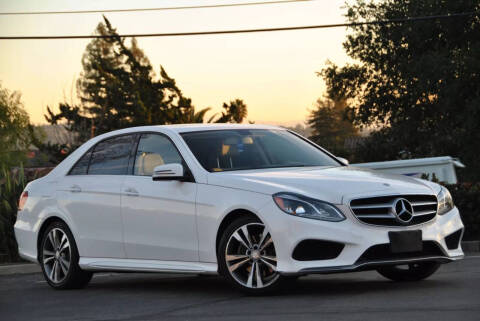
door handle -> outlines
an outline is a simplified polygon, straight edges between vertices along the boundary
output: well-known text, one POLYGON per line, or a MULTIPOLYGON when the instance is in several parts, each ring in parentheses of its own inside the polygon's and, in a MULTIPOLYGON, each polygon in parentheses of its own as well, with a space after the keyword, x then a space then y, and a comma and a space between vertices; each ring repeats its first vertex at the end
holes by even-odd
POLYGON ((125 195, 128 196, 139 196, 139 195, 138 191, 134 188, 133 188, 129 187, 131 188, 126 188, 124 192, 125 195))
POLYGON ((70 192, 74 193, 78 193, 82 191, 81 187, 77 185, 72 185, 70 188, 70 192))

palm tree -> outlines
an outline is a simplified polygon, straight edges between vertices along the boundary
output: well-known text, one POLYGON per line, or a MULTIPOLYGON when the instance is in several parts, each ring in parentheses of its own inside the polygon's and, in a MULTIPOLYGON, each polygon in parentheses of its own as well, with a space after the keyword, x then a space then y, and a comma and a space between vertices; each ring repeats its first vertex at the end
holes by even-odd
POLYGON ((224 103, 223 106, 224 110, 221 114, 220 118, 215 121, 217 123, 224 123, 228 122, 241 123, 246 117, 248 112, 247 109, 247 105, 240 99, 236 99, 230 102, 230 104, 224 103))

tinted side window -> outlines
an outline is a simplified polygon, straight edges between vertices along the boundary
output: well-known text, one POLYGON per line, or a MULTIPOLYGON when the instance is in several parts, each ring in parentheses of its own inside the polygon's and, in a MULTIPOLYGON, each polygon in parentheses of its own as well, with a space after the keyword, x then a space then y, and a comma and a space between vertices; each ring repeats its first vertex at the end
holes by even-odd
POLYGON ((128 171, 129 156, 133 146, 134 140, 134 135, 124 135, 102 141, 96 145, 93 151, 88 172, 89 175, 126 175, 128 171))
POLYGON ((86 175, 90 159, 91 153, 91 151, 89 151, 83 155, 77 162, 71 170, 70 169, 69 175, 86 175))
POLYGON ((167 137, 156 134, 143 134, 140 139, 136 154, 134 170, 134 175, 147 176, 151 176, 155 167, 163 164, 182 163, 182 158, 174 145, 167 137))

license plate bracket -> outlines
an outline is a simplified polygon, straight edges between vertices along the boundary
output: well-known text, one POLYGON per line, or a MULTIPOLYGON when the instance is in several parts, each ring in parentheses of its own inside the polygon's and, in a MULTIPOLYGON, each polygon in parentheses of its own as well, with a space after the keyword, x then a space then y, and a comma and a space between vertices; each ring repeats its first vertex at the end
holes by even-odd
POLYGON ((390 251, 393 253, 400 253, 419 252, 423 250, 422 235, 422 230, 413 230, 411 231, 392 231, 388 232, 390 243, 390 251))

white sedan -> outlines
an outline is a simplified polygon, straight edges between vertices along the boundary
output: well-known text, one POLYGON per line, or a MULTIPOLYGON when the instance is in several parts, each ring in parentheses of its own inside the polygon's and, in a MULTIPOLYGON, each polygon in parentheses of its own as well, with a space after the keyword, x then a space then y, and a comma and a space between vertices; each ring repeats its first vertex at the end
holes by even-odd
POLYGON ((441 264, 461 259, 463 254, 460 244, 464 228, 458 212, 447 189, 431 182, 403 176, 389 175, 349 166, 346 160, 336 157, 307 139, 285 129, 270 125, 175 125, 128 128, 101 135, 86 142, 46 176, 29 183, 21 196, 15 230, 21 257, 40 264, 47 282, 56 289, 85 287, 95 271, 167 272, 223 275, 236 287, 248 293, 262 293, 276 288, 285 280, 312 273, 333 273, 374 269, 391 280, 421 280, 433 274, 441 264))

